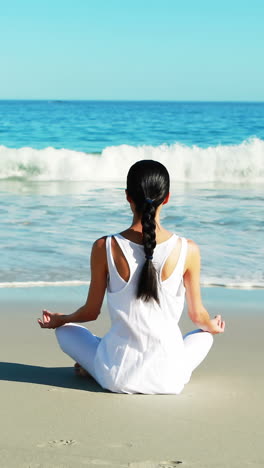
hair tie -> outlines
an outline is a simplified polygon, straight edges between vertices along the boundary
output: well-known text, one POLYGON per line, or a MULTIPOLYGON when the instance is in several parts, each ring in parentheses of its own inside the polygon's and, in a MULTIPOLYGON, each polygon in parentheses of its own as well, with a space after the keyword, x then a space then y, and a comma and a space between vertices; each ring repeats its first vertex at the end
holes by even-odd
POLYGON ((153 203, 153 200, 149 198, 147 198, 146 197, 145 202, 151 204, 153 203))
POLYGON ((152 260, 153 258, 154 257, 150 255, 146 255, 145 258, 148 260, 152 260))

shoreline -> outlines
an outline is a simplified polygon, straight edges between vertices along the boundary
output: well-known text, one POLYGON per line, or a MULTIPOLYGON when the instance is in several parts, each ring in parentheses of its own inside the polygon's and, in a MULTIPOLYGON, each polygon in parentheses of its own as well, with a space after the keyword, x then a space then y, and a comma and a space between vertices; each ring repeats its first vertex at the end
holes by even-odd
MULTIPOLYGON (((28 302, 36 301, 39 302, 43 301, 43 307, 45 307, 45 301, 57 303, 57 302, 70 303, 77 303, 76 306, 80 306, 82 302, 86 300, 88 289, 90 282, 83 284, 78 284, 66 285, 62 284, 50 285, 39 285, 32 287, 0 287, 0 294, 1 302, 17 301, 28 302)), ((249 304, 254 306, 256 310, 264 311, 264 289, 260 288, 253 289, 218 287, 203 287, 202 285, 201 289, 203 301, 216 308, 220 304, 229 308, 244 308, 249 304)))
MULTIPOLYGON (((178 460, 187 468, 219 468, 264 467, 263 444, 263 427, 264 421, 263 398, 264 387, 263 366, 263 333, 264 325, 263 302, 263 291, 243 291, 202 289, 204 301, 211 314, 221 310, 227 322, 226 333, 214 338, 214 345, 207 358, 193 374, 190 382, 180 395, 131 395, 113 394, 104 390, 92 379, 83 379, 73 376, 73 361, 58 348, 53 330, 41 330, 36 322, 42 307, 48 307, 69 313, 86 299, 87 287, 76 287, 67 292, 68 288, 35 288, 30 291, 19 289, 0 292, 2 299, 0 336, 1 350, 0 377, 0 408, 2 432, 0 447, 1 464, 6 468, 78 468, 82 467, 151 468, 176 466, 178 460)), ((94 333, 101 335, 110 327, 105 305, 97 321, 85 325, 94 333)), ((192 324, 185 314, 180 324, 183 331, 191 328, 192 324)))
MULTIPOLYGON (((91 281, 74 280, 54 281, 45 281, 37 280, 39 281, 9 282, 0 282, 0 289, 36 288, 55 287, 70 287, 89 286, 91 281)), ((203 281, 205 282, 201 282, 201 288, 205 289, 210 288, 230 289, 237 290, 243 290, 247 291, 252 290, 264 290, 264 284, 247 283, 227 283, 207 282, 203 281)))

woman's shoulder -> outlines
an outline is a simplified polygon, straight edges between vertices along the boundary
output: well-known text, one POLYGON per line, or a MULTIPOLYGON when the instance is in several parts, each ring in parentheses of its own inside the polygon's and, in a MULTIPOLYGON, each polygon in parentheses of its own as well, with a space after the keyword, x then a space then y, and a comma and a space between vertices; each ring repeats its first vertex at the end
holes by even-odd
POLYGON ((106 240, 108 236, 103 236, 94 241, 92 248, 92 254, 101 256, 105 256, 106 250, 106 240))
POLYGON ((200 251, 200 249, 197 243, 191 239, 186 238, 188 250, 188 253, 195 254, 199 253, 200 251))
POLYGON ((200 249, 197 243, 194 241, 190 239, 186 239, 187 241, 187 251, 185 265, 185 271, 191 269, 193 269, 193 267, 199 266, 200 262, 200 249))

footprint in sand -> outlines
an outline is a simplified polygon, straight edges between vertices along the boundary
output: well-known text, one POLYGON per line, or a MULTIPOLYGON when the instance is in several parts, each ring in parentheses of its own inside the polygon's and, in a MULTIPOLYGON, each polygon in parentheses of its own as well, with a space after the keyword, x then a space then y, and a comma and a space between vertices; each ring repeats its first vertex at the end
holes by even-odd
POLYGON ((65 391, 64 389, 60 388, 52 387, 54 388, 48 388, 47 391, 52 392, 57 392, 64 393, 65 391))
POLYGON ((48 446, 56 448, 58 448, 75 445, 77 444, 77 441, 72 439, 63 439, 59 440, 49 440, 51 441, 41 443, 37 445, 39 448, 43 448, 48 446))
POLYGON ((162 461, 158 462, 150 461, 145 461, 135 462, 129 463, 128 467, 131 468, 173 468, 178 465, 183 463, 183 462, 179 460, 175 461, 177 460, 173 461, 162 461))
POLYGON ((169 461, 159 462, 159 464, 157 466, 161 468, 171 468, 175 467, 175 466, 183 463, 182 461, 178 460, 176 461, 169 461))

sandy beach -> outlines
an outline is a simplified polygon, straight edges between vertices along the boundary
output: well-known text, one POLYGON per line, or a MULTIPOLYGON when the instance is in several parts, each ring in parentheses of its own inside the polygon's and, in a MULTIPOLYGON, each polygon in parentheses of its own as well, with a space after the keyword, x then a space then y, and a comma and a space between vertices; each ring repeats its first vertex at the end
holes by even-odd
MULTIPOLYGON (((263 338, 264 320, 263 305, 264 291, 244 291, 208 288, 204 290, 204 302, 212 315, 220 311, 228 322, 224 336, 216 336, 213 348, 206 360, 195 373, 181 395, 117 395, 103 390, 91 379, 74 377, 72 361, 58 349, 53 330, 40 330, 36 321, 43 307, 56 311, 71 312, 80 305, 85 298, 85 288, 31 288, 25 289, 0 289, 1 303, 1 322, 0 339, 1 347, 0 380, 1 395, 0 410, 1 431, 0 452, 0 466, 4 468, 95 467, 118 467, 145 468, 181 466, 186 467, 234 467, 264 467, 263 439, 264 433, 264 415, 263 338)), ((102 336, 110 326, 105 308, 97 322, 89 325, 89 329, 102 336)), ((186 315, 181 322, 183 332, 193 328, 186 315)))

